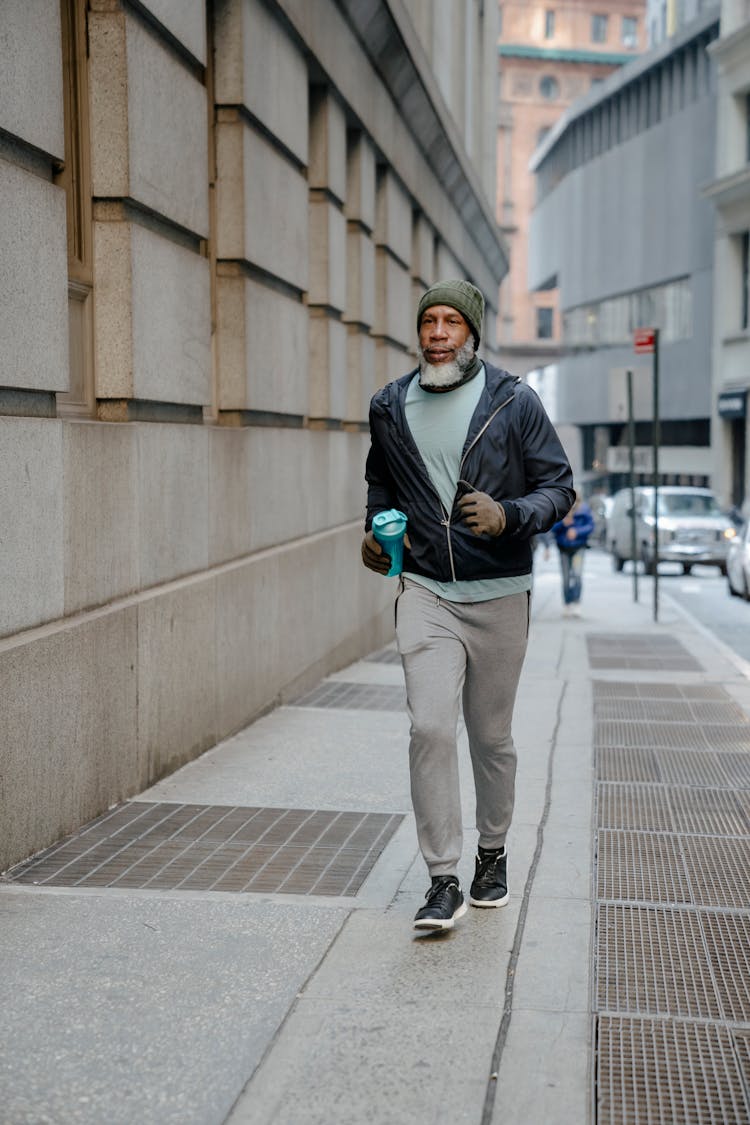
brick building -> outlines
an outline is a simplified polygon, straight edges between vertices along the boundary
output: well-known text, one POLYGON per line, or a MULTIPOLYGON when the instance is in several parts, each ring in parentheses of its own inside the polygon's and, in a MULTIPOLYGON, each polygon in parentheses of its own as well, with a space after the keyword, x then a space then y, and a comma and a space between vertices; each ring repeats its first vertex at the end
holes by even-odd
POLYGON ((564 3, 509 0, 500 4, 499 64, 500 76, 498 149, 497 216, 511 249, 510 270, 500 287, 499 336, 505 365, 519 375, 552 362, 557 354, 560 330, 556 290, 529 292, 527 262, 528 221, 534 204, 534 179, 528 164, 536 147, 567 107, 595 84, 646 47, 645 0, 568 0, 564 3))

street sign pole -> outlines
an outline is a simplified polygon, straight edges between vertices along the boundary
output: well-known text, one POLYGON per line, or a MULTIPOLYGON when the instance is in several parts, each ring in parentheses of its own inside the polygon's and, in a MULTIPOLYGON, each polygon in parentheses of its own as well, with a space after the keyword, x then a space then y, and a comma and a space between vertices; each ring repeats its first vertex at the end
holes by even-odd
POLYGON ((630 503, 631 549, 633 584, 633 601, 638 603, 638 576, 635 495, 635 429, 633 405, 633 370, 627 369, 626 376, 628 423, 629 469, 630 503))
POLYGON ((654 622, 658 622, 658 575, 659 541, 658 507, 659 491, 659 456, 660 434, 659 389, 659 330, 654 328, 653 353, 653 480, 654 502, 654 551, 653 616, 654 622))
POLYGON ((651 354, 653 358, 653 419, 652 430, 653 452, 653 491, 654 495, 653 512, 654 523, 653 528, 653 614, 654 622, 658 621, 658 578, 659 544, 658 507, 659 464, 658 460, 660 440, 659 383, 659 328, 641 328, 634 331, 634 351, 638 354, 651 354))

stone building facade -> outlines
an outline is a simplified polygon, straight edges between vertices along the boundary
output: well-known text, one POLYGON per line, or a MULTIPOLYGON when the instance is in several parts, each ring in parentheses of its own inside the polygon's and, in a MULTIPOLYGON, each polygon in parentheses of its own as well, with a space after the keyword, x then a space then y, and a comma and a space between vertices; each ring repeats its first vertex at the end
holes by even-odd
POLYGON ((501 5, 501 26, 498 46, 500 93, 499 98, 497 215, 511 250, 510 270, 501 287, 499 298, 504 365, 520 375, 555 361, 559 354, 560 324, 557 292, 553 289, 531 291, 528 278, 528 231, 535 198, 534 174, 528 168, 535 149, 570 104, 645 48, 645 0, 576 0, 533 2, 506 0, 501 5))
POLYGON ((494 4, 363 0, 4 0, 0 22, 0 245, 0 544, 0 695, 2 699, 0 868, 22 858, 187 761, 316 678, 382 643, 390 636, 393 586, 364 570, 360 561, 368 398, 379 385, 413 367, 416 297, 437 276, 462 275, 479 285, 488 297, 485 355, 495 356, 496 293, 508 259, 495 219, 496 11, 494 4))

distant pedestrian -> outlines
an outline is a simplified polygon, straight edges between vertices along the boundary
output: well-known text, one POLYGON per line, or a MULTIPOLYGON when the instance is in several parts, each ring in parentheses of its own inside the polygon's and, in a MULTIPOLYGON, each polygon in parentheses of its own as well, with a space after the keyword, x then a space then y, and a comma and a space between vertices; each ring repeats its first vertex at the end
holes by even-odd
POLYGON ((476 907, 501 907, 508 902, 506 836, 513 812, 516 759, 511 727, 516 691, 527 644, 533 537, 548 530, 574 500, 571 468, 537 394, 520 380, 476 357, 483 322, 484 298, 468 281, 439 282, 422 295, 417 316, 419 367, 375 393, 370 406, 371 447, 367 462, 368 500, 362 558, 366 567, 385 575, 391 563, 371 532, 373 516, 395 507, 409 518, 403 570, 396 599, 397 639, 405 676, 411 731, 409 751, 412 795, 419 843, 432 883, 413 923, 418 930, 448 930, 467 910, 456 871, 462 852, 463 823, 458 774, 457 723, 462 702, 475 781, 478 853, 468 901, 476 907))
POLYGON ((584 552, 587 547, 589 538, 594 529, 595 523, 593 515, 588 505, 581 499, 580 494, 576 492, 576 501, 566 516, 554 525, 553 530, 559 551, 565 616, 580 616, 580 603, 582 591, 582 576, 584 552))

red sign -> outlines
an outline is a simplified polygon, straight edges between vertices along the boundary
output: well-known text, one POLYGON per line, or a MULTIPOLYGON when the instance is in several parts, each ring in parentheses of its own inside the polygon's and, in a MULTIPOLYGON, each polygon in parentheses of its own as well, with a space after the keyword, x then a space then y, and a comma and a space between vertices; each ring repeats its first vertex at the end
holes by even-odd
POLYGON ((643 328, 634 330, 634 350, 636 354, 652 354, 655 349, 656 330, 652 328, 643 328))

